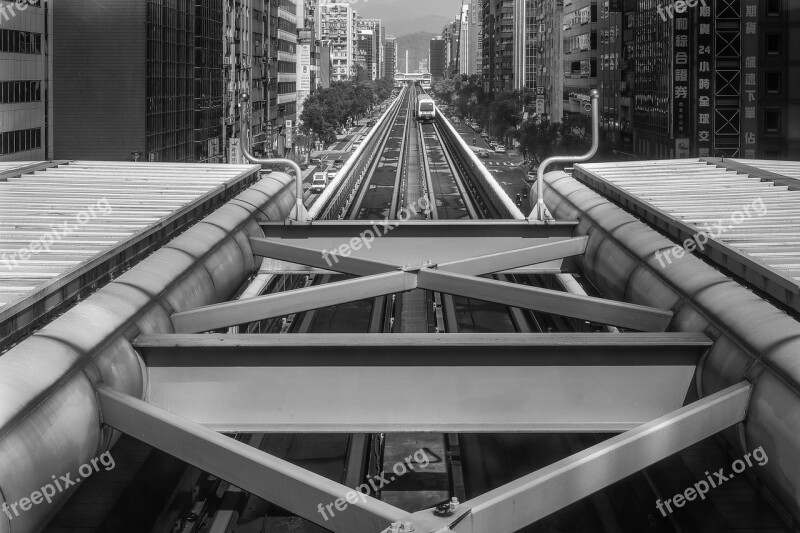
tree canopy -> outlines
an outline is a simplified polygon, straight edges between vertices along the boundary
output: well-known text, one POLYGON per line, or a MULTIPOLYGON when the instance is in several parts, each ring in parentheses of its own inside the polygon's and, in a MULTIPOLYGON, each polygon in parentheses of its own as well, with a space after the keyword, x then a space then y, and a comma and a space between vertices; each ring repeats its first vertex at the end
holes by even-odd
MULTIPOLYGON (((352 81, 333 82, 330 88, 319 90, 308 97, 300 117, 301 125, 301 132, 305 134, 314 133, 325 143, 335 142, 337 131, 357 121, 371 113, 374 106, 391 95, 394 83, 392 79, 388 77, 374 81, 368 79, 357 71, 356 79, 352 81)), ((358 69, 363 70, 359 65, 358 69)))

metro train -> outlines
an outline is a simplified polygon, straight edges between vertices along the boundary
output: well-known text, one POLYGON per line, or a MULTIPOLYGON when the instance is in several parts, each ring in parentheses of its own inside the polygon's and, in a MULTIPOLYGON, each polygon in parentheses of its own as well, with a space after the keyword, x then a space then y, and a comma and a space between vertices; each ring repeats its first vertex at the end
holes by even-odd
POLYGON ((436 110, 435 104, 432 98, 426 94, 419 94, 417 100, 417 108, 416 113, 418 122, 430 123, 435 120, 436 110))

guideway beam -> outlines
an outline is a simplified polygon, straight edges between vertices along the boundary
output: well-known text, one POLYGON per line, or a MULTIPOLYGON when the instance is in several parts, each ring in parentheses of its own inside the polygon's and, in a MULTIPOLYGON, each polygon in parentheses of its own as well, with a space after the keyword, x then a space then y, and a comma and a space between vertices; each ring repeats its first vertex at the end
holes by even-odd
POLYGON ((629 333, 599 336, 591 333, 548 334, 452 334, 408 334, 178 335, 174 334, 139 337, 133 344, 147 365, 148 402, 221 432, 386 432, 409 431, 480 432, 625 431, 682 407, 698 362, 712 341, 701 333, 629 333), (200 386, 203 396, 195 395, 200 386))
POLYGON ((99 384, 98 392, 104 423, 260 497, 330 530, 344 533, 380 531, 390 523, 400 519, 406 513, 397 508, 254 448, 104 385, 99 384), (318 508, 341 499, 347 502, 346 512, 334 512, 326 521, 318 508))

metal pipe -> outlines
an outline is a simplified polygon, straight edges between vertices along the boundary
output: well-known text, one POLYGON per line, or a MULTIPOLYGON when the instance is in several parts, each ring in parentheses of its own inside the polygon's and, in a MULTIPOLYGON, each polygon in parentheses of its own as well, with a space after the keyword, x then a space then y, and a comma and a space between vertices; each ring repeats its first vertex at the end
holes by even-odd
POLYGON ((578 156, 555 156, 548 158, 539 165, 537 173, 537 203, 528 218, 529 221, 535 219, 542 222, 546 221, 548 217, 552 219, 546 207, 544 200, 544 172, 546 167, 555 163, 576 163, 585 161, 590 159, 597 153, 599 146, 599 102, 600 92, 593 88, 590 92, 592 111, 592 145, 590 149, 586 154, 578 156))
MULTIPOLYGON (((299 222, 303 222, 311 220, 311 218, 303 203, 302 171, 299 165, 293 160, 280 158, 276 159, 259 159, 251 155, 247 147, 245 131, 249 133, 250 127, 250 121, 249 114, 243 110, 242 115, 242 119, 244 123, 240 129, 240 148, 245 159, 255 164, 287 165, 292 167, 296 174, 295 182, 296 186, 296 196, 295 207, 290 214, 289 218, 299 222)), ((243 92, 240 96, 240 107, 243 107, 245 103, 249 100, 249 95, 243 92)))

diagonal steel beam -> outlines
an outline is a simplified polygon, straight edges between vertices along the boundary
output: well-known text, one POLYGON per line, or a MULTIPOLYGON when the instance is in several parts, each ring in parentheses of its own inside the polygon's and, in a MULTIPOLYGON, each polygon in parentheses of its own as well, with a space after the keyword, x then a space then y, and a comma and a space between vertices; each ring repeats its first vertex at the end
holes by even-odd
POLYGON ((316 474, 149 404, 100 383, 98 390, 104 423, 195 466, 332 531, 346 533, 380 531, 407 514, 399 509, 316 474), (326 512, 327 521, 319 510, 340 500, 339 506, 346 506, 344 511, 333 506, 326 512))
POLYGON ((575 295, 551 290, 463 275, 426 269, 421 269, 418 274, 418 288, 427 289, 480 300, 499 303, 510 306, 557 314, 640 331, 664 331, 670 323, 673 313, 669 311, 638 305, 591 297, 575 295))
MULTIPOLYGON (((282 240, 259 238, 250 238, 250 242, 255 255, 332 271, 359 276, 367 276, 400 270, 400 267, 390 264, 366 259, 362 259, 336 254, 331 254, 327 251, 290 244, 282 240)), ((363 243, 360 239, 356 238, 347 246, 358 251, 363 243), (352 244, 354 240, 356 244, 352 244)))
POLYGON ((295 290, 248 299, 206 306, 173 314, 171 318, 176 333, 198 333, 264 319, 285 316, 291 314, 383 295, 407 291, 416 288, 416 274, 399 271, 295 290))
POLYGON ((456 518, 436 518, 430 509, 403 518, 415 525, 415 530, 430 531, 453 531, 457 533, 510 533, 518 530, 700 441, 744 420, 752 386, 747 382, 741 382, 641 426, 621 434, 466 502, 456 518))
POLYGON ((437 268, 441 271, 474 276, 488 274, 583 254, 588 242, 588 236, 574 238, 498 253, 490 254, 472 258, 439 264, 437 268))
POLYGON ((498 533, 515 531, 653 464, 679 451, 744 420, 752 386, 747 382, 741 382, 633 430, 624 433, 467 502, 472 511, 469 517, 456 528, 458 533, 493 531, 498 533))

